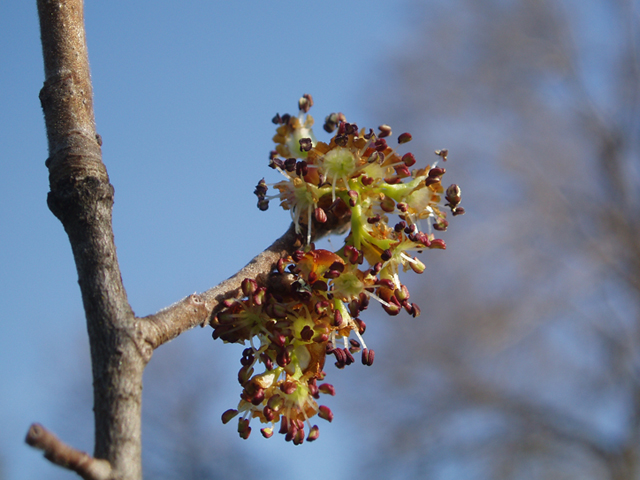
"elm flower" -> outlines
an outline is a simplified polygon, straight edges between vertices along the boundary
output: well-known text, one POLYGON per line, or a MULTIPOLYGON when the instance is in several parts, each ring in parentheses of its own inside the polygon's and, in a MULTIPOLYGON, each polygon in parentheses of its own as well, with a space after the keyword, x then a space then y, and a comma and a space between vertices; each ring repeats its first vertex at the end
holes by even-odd
MULTIPOLYGON (((367 324, 360 318, 372 300, 390 315, 398 315, 403 309, 414 318, 420 314, 420 308, 410 301, 410 293, 400 276, 410 270, 421 275, 427 268, 415 255, 427 250, 447 248, 444 241, 435 235, 448 229, 447 210, 454 216, 463 214, 460 186, 454 184, 444 188, 441 182, 446 170, 437 163, 411 169, 418 162, 412 153, 401 154, 387 143, 393 132, 389 125, 381 125, 377 135, 348 122, 342 113, 333 113, 325 118, 324 130, 333 135, 328 142, 318 141, 312 131, 313 119, 308 112, 314 102, 309 94, 299 99, 299 115, 276 115, 273 120, 277 127, 269 164, 285 179, 269 186, 263 178, 255 188, 259 208, 266 211, 270 201, 278 199, 282 208, 289 211, 303 248, 280 260, 267 279, 244 279, 241 298, 226 301, 212 324, 214 338, 245 345, 237 378, 242 388, 240 404, 222 414, 224 424, 238 415, 238 433, 243 438, 249 438, 252 419, 266 425, 259 431, 267 438, 277 431, 296 445, 319 438, 319 428, 310 421, 317 416, 331 422, 333 414, 329 408, 318 403, 321 394, 335 395, 335 388, 324 382, 326 356, 333 356, 339 370, 356 362, 354 355, 360 355, 362 364, 372 366, 375 355, 363 339, 367 324), (342 245, 336 252, 316 248, 312 241, 327 233, 338 232, 346 227, 350 230, 342 245), (268 196, 270 186, 278 193, 268 196)), ((403 146, 413 138, 408 132, 397 136, 398 147, 403 146)), ((438 160, 447 161, 448 151, 437 150, 438 160)))

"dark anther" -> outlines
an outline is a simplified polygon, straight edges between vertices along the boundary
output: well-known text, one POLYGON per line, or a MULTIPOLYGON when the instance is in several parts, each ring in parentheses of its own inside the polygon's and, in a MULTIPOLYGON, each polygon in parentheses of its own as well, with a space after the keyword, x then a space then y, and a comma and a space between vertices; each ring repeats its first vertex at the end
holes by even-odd
POLYGON ((348 142, 348 138, 347 136, 343 134, 344 135, 337 135, 334 140, 337 146, 345 147, 346 146, 348 142))
POLYGON ((428 174, 429 177, 434 178, 440 177, 446 173, 446 169, 437 167, 431 168, 428 174))
POLYGON ((405 228, 406 228, 406 222, 402 221, 401 221, 394 226, 394 230, 399 233, 401 231, 405 228))
POLYGON ((222 414, 222 423, 225 424, 227 423, 238 414, 238 411, 234 409, 229 409, 222 414))
POLYGON ((398 143, 400 144, 409 143, 407 142, 411 141, 412 137, 410 133, 404 133, 398 136, 398 143))
POLYGON ((312 286, 314 290, 322 292, 327 292, 328 290, 328 285, 325 281, 319 280, 314 282, 313 282, 312 286))
POLYGON ((358 300, 354 299, 349 302, 348 309, 351 316, 353 317, 357 316, 360 312, 360 304, 358 300))
POLYGON ((440 149, 442 150, 437 150, 436 149, 435 154, 439 156, 445 161, 447 160, 448 150, 446 149, 440 149))
POLYGON ((366 140, 372 139, 371 138, 375 135, 373 129, 370 128, 368 133, 363 135, 366 140))
POLYGON ((417 227, 415 224, 411 224, 413 225, 407 226, 404 230, 404 231, 407 235, 411 235, 417 233, 417 227))
POLYGON ((327 217, 326 213, 322 208, 318 207, 314 209, 314 216, 315 220, 319 223, 324 223, 327 221, 327 217))
POLYGON ((357 203, 358 195, 357 191, 353 190, 349 190, 348 194, 349 198, 349 204, 351 207, 355 207, 357 203))
POLYGON ((303 177, 307 175, 308 173, 308 169, 307 162, 305 161, 299 161, 296 165, 296 174, 299 176, 303 177))
POLYGON ((387 147, 386 139, 385 141, 382 137, 374 142, 374 147, 376 151, 380 152, 384 151, 387 147))
POLYGON ((438 221, 433 224, 433 228, 438 231, 446 231, 446 230, 448 226, 448 221, 444 218, 438 218, 438 221))
POLYGON ((334 325, 339 328, 342 327, 343 323, 343 319, 342 315, 340 311, 336 309, 335 311, 334 309, 334 325))
POLYGON ((440 183, 440 180, 442 180, 438 177, 427 177, 425 180, 425 186, 435 185, 436 184, 440 183))
POLYGON ((280 385, 280 389, 283 393, 287 394, 291 394, 296 391, 297 387, 297 383, 290 381, 285 381, 280 385))
POLYGON ((361 347, 360 343, 356 340, 354 339, 350 339, 349 342, 352 347, 355 348, 359 349, 361 347))
POLYGON ((441 249, 444 250, 446 249, 446 245, 443 239, 435 239, 433 240, 432 240, 429 246, 429 248, 441 249))
POLYGON ((279 114, 276 114, 272 119, 272 123, 276 124, 277 125, 283 123, 282 120, 282 119, 279 114))
POLYGON ((378 214, 377 214, 373 217, 371 217, 367 218, 367 222, 370 224, 375 224, 381 221, 381 216, 378 214))
POLYGON ((456 207, 460 203, 461 199, 461 190, 456 184, 452 184, 447 188, 445 197, 447 201, 452 205, 450 206, 456 207))
POLYGON ((274 158, 270 160, 269 167, 273 169, 280 168, 280 169, 284 169, 284 163, 281 159, 277 158, 274 158))
POLYGON ((411 153, 406 153, 402 158, 403 163, 408 167, 409 167, 413 166, 416 162, 415 156, 411 153))
POLYGON ((276 358, 276 362, 280 367, 284 367, 288 365, 289 364, 291 360, 290 356, 286 350, 282 350, 281 352, 277 354, 276 358))
POLYGON ((283 415, 282 417, 280 430, 279 431, 280 434, 285 434, 288 432, 289 428, 289 423, 287 417, 286 417, 283 415))
POLYGON ((284 124, 288 124, 291 117, 289 114, 283 114, 281 118, 281 123, 284 124))
POLYGON ((310 151, 313 146, 312 144, 312 140, 309 138, 303 138, 299 140, 300 148, 302 151, 306 152, 310 151))
POLYGON ((297 160, 294 158, 289 158, 284 161, 284 167, 286 171, 291 172, 295 171, 296 167, 297 160))
POLYGON ((311 95, 309 94, 305 94, 299 99, 298 104, 299 108, 303 113, 307 113, 309 110, 313 105, 313 100, 311 95))
POLYGON ((265 199, 260 199, 257 204, 258 208, 262 211, 266 211, 268 209, 269 205, 269 200, 265 199))
POLYGON ((310 326, 306 325, 302 330, 300 334, 302 340, 306 341, 310 341, 314 335, 314 331, 313 330, 310 326))
POLYGON ((305 252, 300 250, 296 250, 292 255, 292 259, 296 262, 298 262, 304 257, 305 253, 305 252))
POLYGON ((384 138, 390 136, 392 133, 391 127, 388 125, 385 124, 378 127, 380 131, 379 138, 384 138))
POLYGON ((333 418, 333 414, 329 408, 325 406, 321 406, 319 407, 318 416, 330 422, 331 422, 333 418))
POLYGON ((358 261, 359 258, 361 254, 359 250, 354 247, 348 244, 345 248, 345 253, 350 263, 355 265, 358 261))
POLYGON ((407 166, 403 165, 398 165, 400 166, 395 166, 394 169, 399 177, 405 178, 411 176, 411 173, 407 166))
POLYGON ((319 391, 324 394, 328 394, 332 396, 335 396, 335 388, 330 384, 326 384, 326 383, 318 386, 319 391))
POLYGON ((329 268, 329 270, 334 271, 340 272, 340 273, 344 271, 344 264, 336 261, 337 262, 333 262, 329 268))
POLYGON ((374 351, 366 348, 362 350, 362 361, 363 365, 371 366, 373 364, 374 358, 374 351))
POLYGON ((358 326, 358 331, 361 335, 365 333, 366 329, 366 323, 360 319, 358 318, 353 319, 358 326))
POLYGON ((262 178, 257 185, 255 191, 254 189, 254 194, 260 198, 265 196, 268 190, 266 183, 264 178, 262 178))
POLYGON ((344 348, 342 351, 344 352, 345 358, 345 363, 346 365, 350 365, 355 362, 355 360, 348 348, 344 348))
POLYGON ((358 133, 358 128, 356 124, 353 124, 345 123, 345 133, 348 135, 357 135, 358 133))
POLYGON ((390 249, 387 249, 381 253, 381 258, 383 261, 387 261, 392 257, 392 253, 390 249))
POLYGON ((455 207, 457 208, 453 208, 452 211, 453 216, 461 215, 465 213, 465 209, 462 207, 455 207))
POLYGON ((364 186, 369 186, 374 183, 375 179, 371 177, 365 176, 367 175, 363 175, 359 178, 361 178, 361 181, 364 186))
POLYGON ((261 404, 264 401, 265 397, 265 393, 264 389, 260 388, 255 392, 255 393, 252 399, 251 398, 251 403, 256 406, 261 404))

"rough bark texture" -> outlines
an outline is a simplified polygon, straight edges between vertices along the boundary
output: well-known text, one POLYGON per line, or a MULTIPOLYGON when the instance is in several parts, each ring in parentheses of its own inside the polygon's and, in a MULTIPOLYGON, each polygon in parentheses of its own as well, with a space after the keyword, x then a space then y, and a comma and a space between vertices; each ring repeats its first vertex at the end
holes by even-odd
POLYGON ((83 4, 81 0, 54 1, 38 0, 45 71, 45 83, 40 95, 48 134, 49 157, 46 163, 50 180, 49 207, 62 223, 69 237, 77 269, 90 339, 94 384, 95 457, 108 460, 113 468, 114 478, 141 478, 140 443, 141 384, 145 358, 136 344, 135 319, 127 300, 118 265, 112 230, 113 189, 101 158, 100 140, 95 131, 92 94, 83 20, 83 4))

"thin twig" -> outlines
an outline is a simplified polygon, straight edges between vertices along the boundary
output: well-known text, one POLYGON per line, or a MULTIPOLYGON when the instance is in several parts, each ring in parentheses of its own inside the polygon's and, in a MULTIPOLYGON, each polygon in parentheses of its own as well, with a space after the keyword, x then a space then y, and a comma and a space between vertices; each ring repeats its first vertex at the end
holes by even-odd
POLYGON ((193 294, 174 304, 154 314, 143 318, 140 326, 143 337, 153 349, 176 337, 181 333, 198 325, 203 326, 211 322, 216 313, 220 310, 224 301, 231 298, 237 298, 241 295, 240 284, 246 278, 258 279, 259 282, 265 282, 269 273, 273 270, 279 259, 293 253, 301 244, 292 224, 286 233, 274 242, 271 246, 251 260, 244 268, 228 279, 200 295, 193 294))
POLYGON ((73 471, 77 473, 86 480, 106 480, 110 478, 112 469, 108 461, 94 458, 86 453, 78 450, 61 441, 58 437, 40 424, 34 423, 30 427, 25 440, 27 444, 33 447, 44 451, 44 456, 53 463, 62 467, 73 471))

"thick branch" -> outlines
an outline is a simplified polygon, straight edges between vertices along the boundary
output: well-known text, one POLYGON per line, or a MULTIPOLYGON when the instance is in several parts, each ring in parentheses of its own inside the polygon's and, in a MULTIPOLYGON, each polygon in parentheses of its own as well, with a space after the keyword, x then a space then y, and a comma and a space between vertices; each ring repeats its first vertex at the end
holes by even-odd
POLYGON ((204 325, 212 320, 213 316, 220 310, 223 301, 230 298, 237 298, 241 295, 240 284, 246 278, 258 279, 261 283, 265 282, 269 273, 273 270, 279 259, 293 253, 301 244, 292 224, 286 233, 265 250, 249 262, 246 266, 233 276, 200 295, 192 295, 154 314, 143 318, 141 326, 144 338, 154 349, 185 331, 198 325, 204 325))
POLYGON ((113 190, 101 157, 101 142, 95 131, 92 91, 84 29, 82 0, 38 0, 38 4, 45 70, 45 83, 40 95, 46 123, 49 151, 49 157, 46 164, 49 169, 50 191, 48 198, 49 207, 62 223, 69 237, 77 269, 91 346, 94 394, 95 434, 95 457, 109 460, 116 478, 141 479, 140 442, 140 427, 142 374, 145 364, 135 333, 135 319, 126 297, 117 260, 112 229, 113 190))
POLYGON ((110 478, 111 472, 111 467, 108 461, 94 458, 84 452, 77 450, 61 441, 58 437, 39 424, 32 424, 25 439, 26 443, 33 447, 44 451, 44 456, 53 463, 62 467, 73 471, 86 480, 106 480, 110 478))

